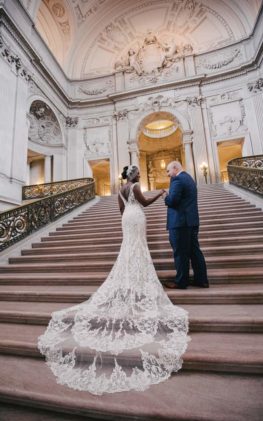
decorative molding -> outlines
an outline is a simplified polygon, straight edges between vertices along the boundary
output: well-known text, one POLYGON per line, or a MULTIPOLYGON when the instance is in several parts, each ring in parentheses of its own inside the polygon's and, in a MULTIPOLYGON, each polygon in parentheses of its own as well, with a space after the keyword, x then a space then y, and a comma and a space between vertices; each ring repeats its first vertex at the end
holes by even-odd
POLYGON ((127 119, 129 110, 125 109, 120 111, 115 111, 113 114, 113 116, 117 121, 122 120, 123 120, 127 119))
POLYGON ((196 106, 200 106, 204 100, 205 99, 201 96, 197 96, 193 97, 187 97, 185 100, 189 106, 195 107, 196 106))
POLYGON ((215 70, 219 70, 230 65, 232 62, 237 61, 238 58, 242 58, 242 55, 241 48, 234 48, 236 49, 231 49, 228 51, 223 51, 220 56, 220 53, 215 54, 217 53, 210 54, 211 58, 209 58, 209 54, 207 57, 196 57, 196 67, 202 70, 202 69, 207 70, 213 71, 215 70))
POLYGON ((101 85, 97 86, 99 85, 97 84, 93 86, 86 86, 88 87, 79 86, 78 91, 79 92, 89 96, 92 96, 101 95, 106 92, 110 93, 113 91, 114 83, 113 79, 108 79, 107 81, 106 79, 105 85, 101 87, 101 85))
POLYGON ((25 66, 24 66, 20 57, 12 51, 12 50, 5 42, 0 32, 0 54, 3 58, 10 66, 14 72, 28 82, 30 81, 32 76, 31 75, 25 66))
POLYGON ((75 128, 77 126, 79 119, 78 117, 71 117, 69 116, 65 118, 65 126, 68 128, 75 128))
POLYGON ((88 118, 85 122, 85 127, 89 128, 94 127, 96 127, 107 126, 111 124, 111 118, 106 116, 102 116, 104 117, 98 117, 88 118))
POLYGON ((258 79, 254 82, 248 84, 247 87, 248 85, 248 90, 251 92, 255 93, 259 92, 263 90, 263 78, 260 78, 258 79))

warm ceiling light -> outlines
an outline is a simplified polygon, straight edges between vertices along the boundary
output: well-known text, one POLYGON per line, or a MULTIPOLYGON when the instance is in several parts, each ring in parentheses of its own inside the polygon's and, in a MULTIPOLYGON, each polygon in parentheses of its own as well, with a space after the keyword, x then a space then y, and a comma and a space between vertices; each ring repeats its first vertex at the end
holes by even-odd
POLYGON ((160 165, 161 169, 165 169, 166 165, 165 161, 162 159, 160 163, 160 165))
POLYGON ((170 120, 156 120, 146 125, 143 130, 143 134, 148 137, 153 138, 161 138, 166 137, 174 133, 178 127, 176 123, 170 120))
POLYGON ((170 120, 157 120, 147 124, 146 127, 147 129, 152 130, 161 130, 166 129, 171 126, 174 125, 174 122, 170 120))

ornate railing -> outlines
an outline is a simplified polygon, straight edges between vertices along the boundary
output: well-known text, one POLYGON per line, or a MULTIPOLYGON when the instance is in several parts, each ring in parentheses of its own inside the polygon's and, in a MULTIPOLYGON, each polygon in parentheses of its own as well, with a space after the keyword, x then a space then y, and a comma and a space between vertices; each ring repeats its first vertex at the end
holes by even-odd
POLYGON ((24 238, 47 224, 53 221, 95 197, 95 184, 93 179, 85 179, 86 181, 84 185, 56 194, 51 194, 47 197, 13 209, 0 214, 0 251, 1 251, 24 238))
POLYGON ((34 185, 24 186, 22 190, 22 200, 25 200, 43 198, 52 195, 65 192, 72 189, 86 185, 94 180, 91 178, 82 178, 80 179, 76 179, 64 181, 34 185))
POLYGON ((243 157, 234 159, 229 162, 227 167, 228 171, 229 182, 239 187, 243 188, 259 195, 263 195, 263 155, 256 155, 258 156, 243 157))

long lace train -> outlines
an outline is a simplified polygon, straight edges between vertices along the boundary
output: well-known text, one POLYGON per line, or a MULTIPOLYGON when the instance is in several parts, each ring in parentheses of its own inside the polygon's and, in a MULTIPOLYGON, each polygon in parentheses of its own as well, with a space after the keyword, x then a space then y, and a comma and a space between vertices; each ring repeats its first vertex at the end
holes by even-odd
POLYGON ((155 271, 146 241, 146 219, 140 204, 135 200, 132 187, 127 201, 123 198, 125 205, 122 221, 123 239, 119 255, 107 279, 87 301, 75 306, 54 312, 45 333, 39 337, 38 346, 41 353, 45 355, 47 363, 59 383, 78 390, 88 391, 96 395, 132 390, 145 390, 151 385, 165 380, 174 372, 178 371, 182 365, 182 357, 190 339, 187 335, 188 329, 188 314, 184 309, 173 305, 164 291, 155 271))

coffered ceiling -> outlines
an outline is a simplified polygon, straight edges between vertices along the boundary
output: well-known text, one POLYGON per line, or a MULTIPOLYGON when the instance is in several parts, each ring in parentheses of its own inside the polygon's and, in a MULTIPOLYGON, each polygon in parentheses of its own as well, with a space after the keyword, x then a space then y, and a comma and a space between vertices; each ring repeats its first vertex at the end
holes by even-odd
POLYGON ((39 32, 53 54, 68 76, 75 79, 105 75, 113 73, 117 63, 123 60, 131 50, 138 51, 148 33, 154 34, 161 46, 169 51, 187 46, 195 53, 210 51, 233 43, 249 36, 253 30, 262 0, 111 0, 20 0, 34 21, 39 32))

